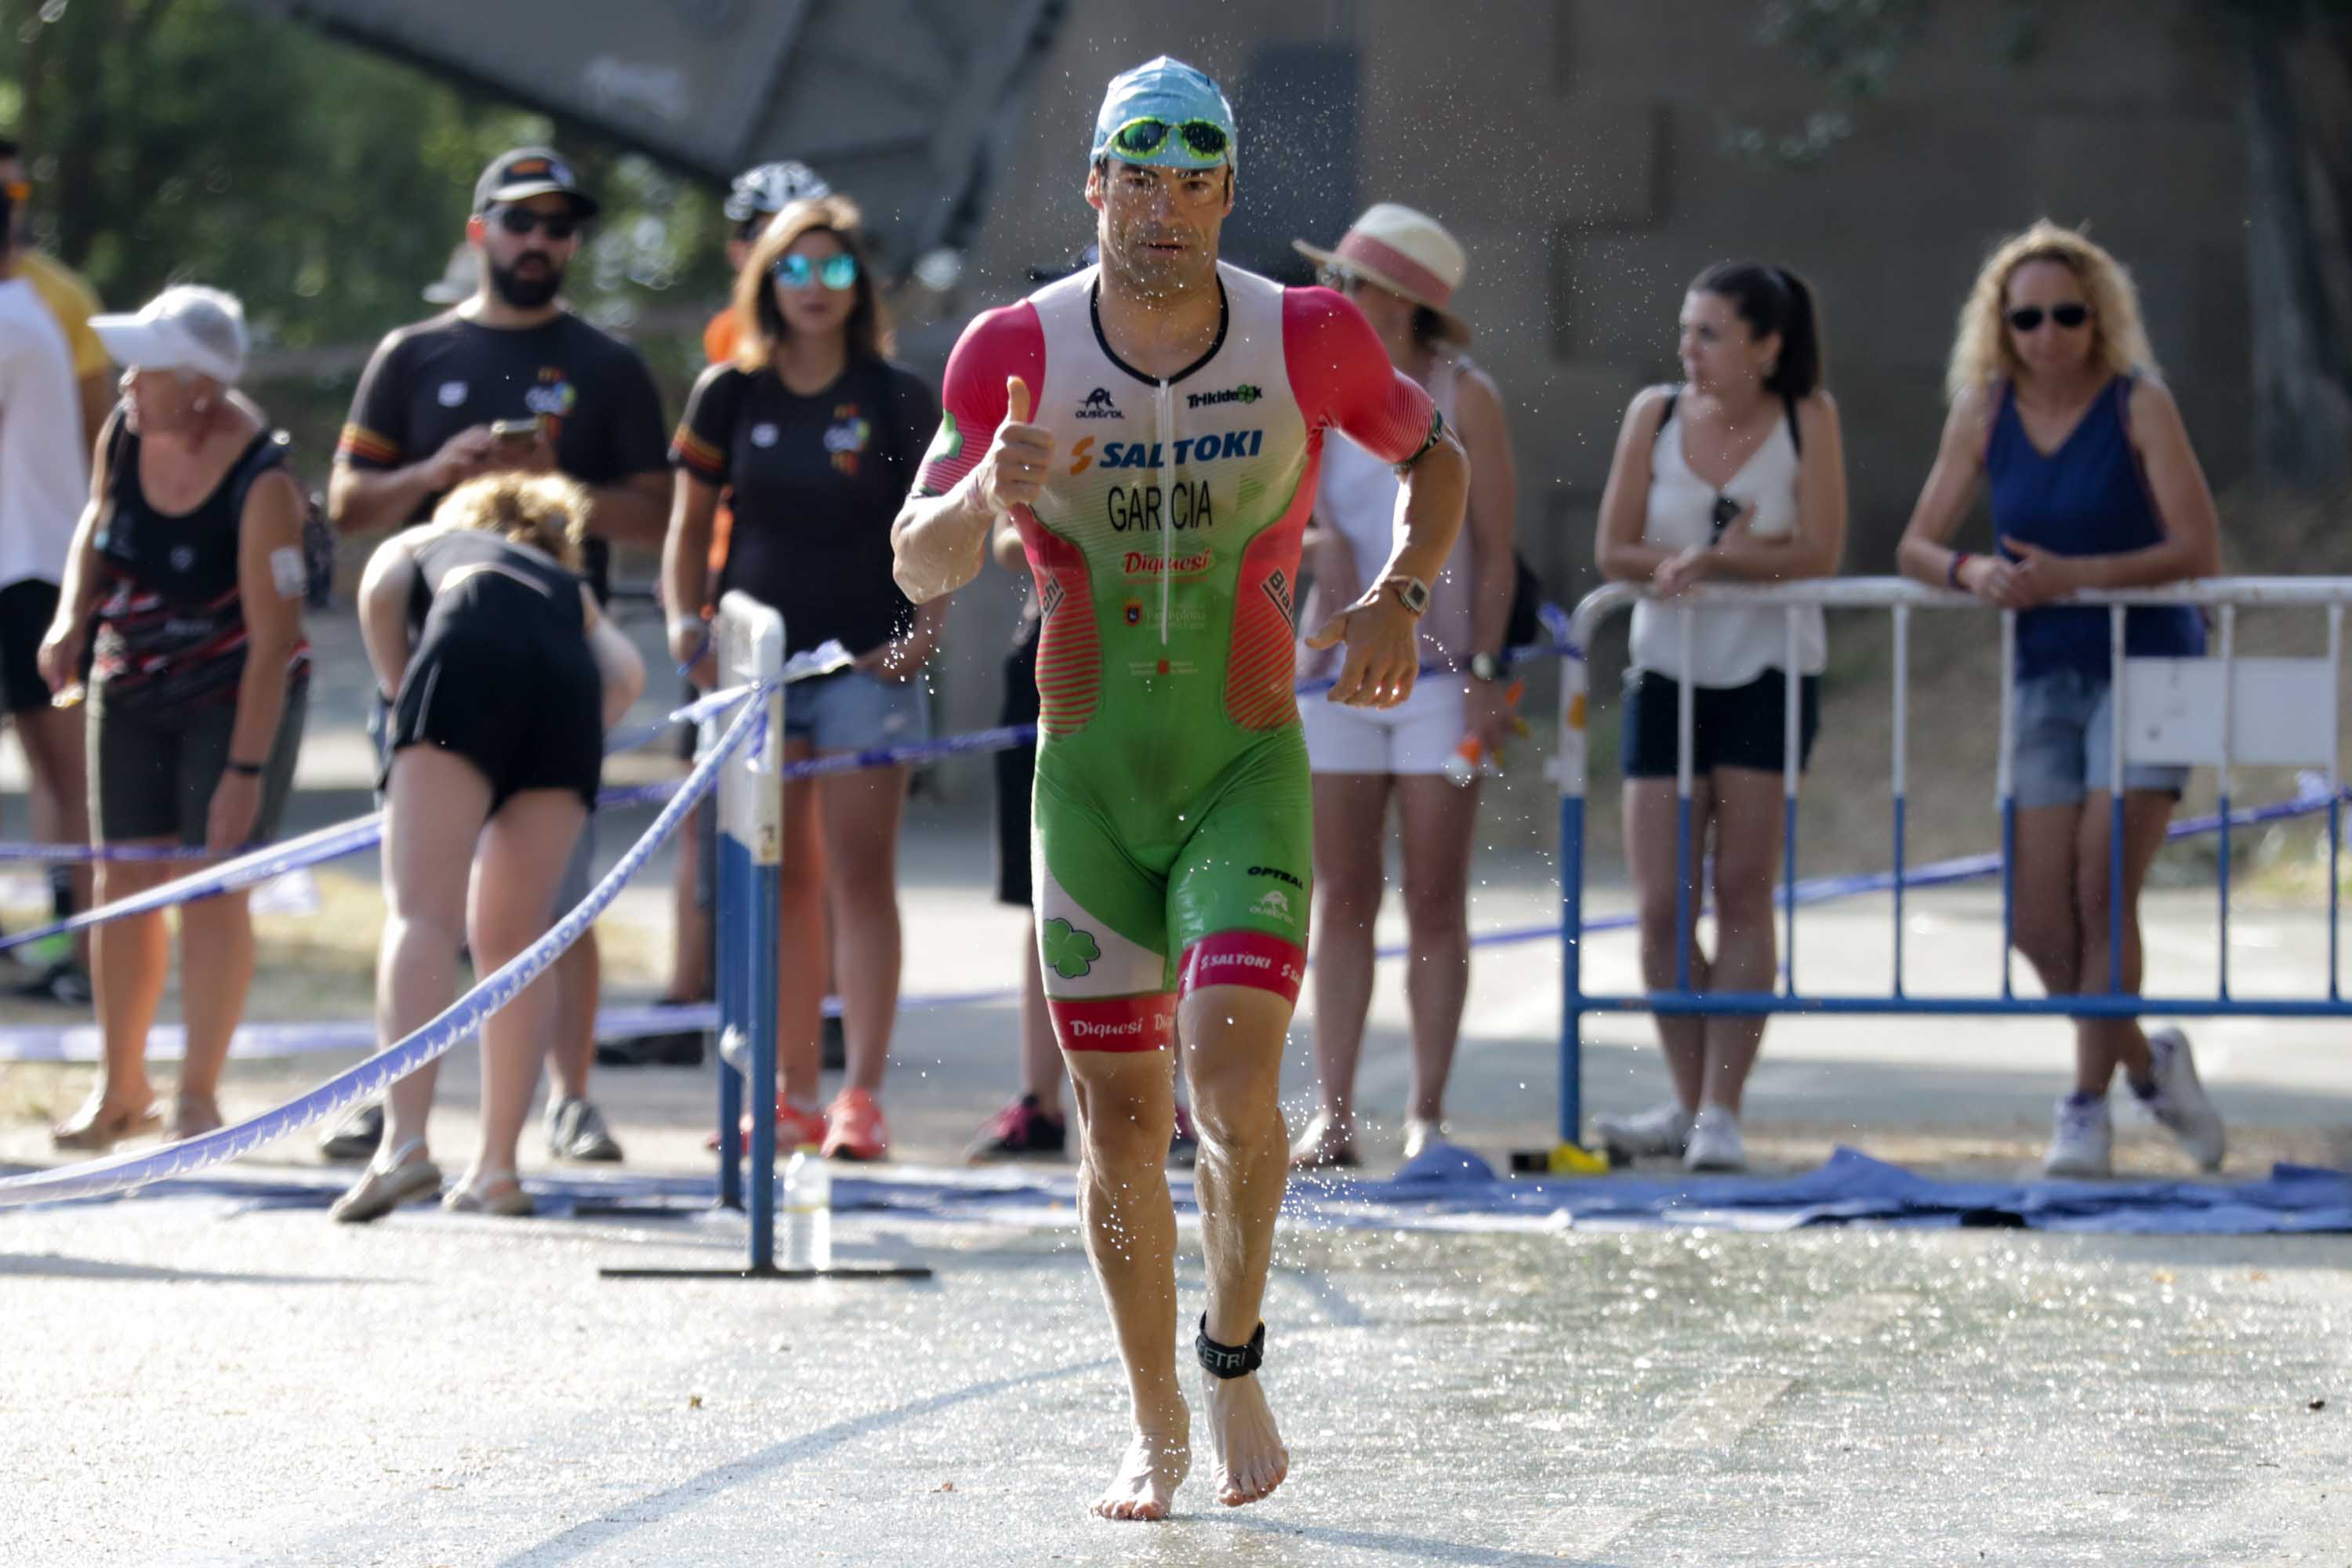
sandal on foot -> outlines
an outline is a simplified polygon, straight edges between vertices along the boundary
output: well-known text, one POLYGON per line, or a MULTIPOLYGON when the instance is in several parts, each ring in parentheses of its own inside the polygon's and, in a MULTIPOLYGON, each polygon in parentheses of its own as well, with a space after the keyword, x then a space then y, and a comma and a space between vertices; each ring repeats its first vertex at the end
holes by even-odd
POLYGON ((143 1109, 109 1108, 101 1092, 94 1092, 68 1121, 51 1128, 52 1147, 60 1150, 104 1153, 119 1141, 156 1130, 162 1123, 161 1114, 152 1103, 143 1109))
POLYGON ((330 1206, 331 1217, 340 1223, 366 1223, 386 1215, 400 1205, 437 1193, 442 1184, 442 1172, 429 1160, 410 1161, 410 1156, 425 1149, 424 1138, 414 1138, 391 1152, 389 1158, 372 1161, 357 1183, 330 1206))
POLYGON ((472 1172, 443 1199, 443 1207, 449 1213, 483 1214, 504 1217, 525 1217, 535 1213, 535 1202, 520 1184, 517 1172, 508 1170, 472 1172))
POLYGON ((1291 1147, 1288 1164, 1292 1170, 1352 1169, 1361 1163, 1352 1137, 1352 1125, 1334 1118, 1328 1111, 1318 1111, 1291 1147))
POLYGON ((226 1124, 215 1100, 210 1097, 199 1099, 177 1099, 166 1135, 170 1142, 184 1142, 215 1131, 226 1124))

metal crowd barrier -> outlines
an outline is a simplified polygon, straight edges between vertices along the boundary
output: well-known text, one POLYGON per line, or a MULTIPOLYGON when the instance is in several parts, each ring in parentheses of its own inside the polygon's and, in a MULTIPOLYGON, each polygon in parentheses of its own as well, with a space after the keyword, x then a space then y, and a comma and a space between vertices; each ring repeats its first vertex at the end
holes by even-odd
MULTIPOLYGON (((1997 993, 1924 995, 1906 986, 1903 943, 1908 688, 1911 616, 1915 610, 1984 610, 1980 600, 1895 578, 1832 579, 1767 586, 1701 586, 1673 604, 1685 651, 1696 616, 1717 607, 1780 606, 1788 625, 1780 962, 1777 988, 1767 992, 1694 992, 1690 982, 1693 687, 1677 683, 1677 982, 1672 990, 1606 994, 1585 989, 1582 954, 1590 689, 1586 663, 1563 662, 1559 765, 1562 900, 1563 1000, 1556 1171, 1591 1170, 1593 1162, 1580 1146, 1582 1025, 1587 1013, 1896 1015, 2341 1017, 2352 1014, 2340 988, 2337 965, 2342 785, 2337 768, 2338 681, 2345 605, 2352 602, 2352 578, 2210 578, 2162 588, 2077 595, 2067 604, 2107 606, 2114 726, 2122 742, 2109 746, 2110 868, 2108 984, 2105 994, 2022 997, 2013 988, 2015 800, 2011 719, 2016 700, 2016 612, 2000 611, 2001 673, 1997 799, 2001 826, 2002 956, 1997 993), (1797 984, 1799 614, 1806 607, 1889 610, 1892 625, 1893 721, 1889 765, 1892 813, 1893 973, 1886 995, 1805 994, 1797 984), (2237 765, 2294 765, 2325 771, 2327 826, 2327 973, 2325 997, 2243 997, 2230 993, 2228 936, 2231 774, 2237 765), (2129 994, 2122 990, 2124 771, 2129 763, 2211 766, 2219 769, 2218 984, 2213 996, 2129 994), (2325 611, 2326 655, 2313 658, 2240 658, 2234 643, 2239 609, 2286 607, 2325 611), (2194 659, 2126 658, 2126 616, 2129 606, 2193 605, 2209 614, 2210 657, 2194 659)), ((1570 641, 1585 649, 1607 617, 1647 596, 1640 586, 1618 584, 1595 590, 1574 611, 1570 641)))
MULTIPOLYGON (((744 1211, 748 1228, 747 1263, 741 1268, 604 1268, 605 1278, 725 1278, 759 1279, 929 1277, 929 1268, 838 1263, 820 1268, 780 1268, 776 1262, 777 1152, 773 1108, 779 1089, 777 991, 783 845, 784 710, 787 685, 785 625, 779 612, 738 591, 724 595, 712 630, 721 687, 751 686, 764 714, 764 739, 726 760, 714 789, 718 846, 714 924, 719 1058, 717 1113, 719 1207, 744 1211), (739 1155, 739 1132, 750 1108, 748 1147, 739 1155)), ((706 752, 716 739, 714 720, 704 719, 701 743, 706 752)))

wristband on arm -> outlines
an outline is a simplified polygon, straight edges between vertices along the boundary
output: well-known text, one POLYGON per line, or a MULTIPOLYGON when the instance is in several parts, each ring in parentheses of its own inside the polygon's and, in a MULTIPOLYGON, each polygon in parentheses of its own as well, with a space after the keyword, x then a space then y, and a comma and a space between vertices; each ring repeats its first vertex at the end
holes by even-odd
POLYGON ((1975 557, 1971 552, 1958 551, 1952 553, 1948 569, 1948 585, 1957 589, 1960 588, 1959 574, 1967 563, 1975 557))

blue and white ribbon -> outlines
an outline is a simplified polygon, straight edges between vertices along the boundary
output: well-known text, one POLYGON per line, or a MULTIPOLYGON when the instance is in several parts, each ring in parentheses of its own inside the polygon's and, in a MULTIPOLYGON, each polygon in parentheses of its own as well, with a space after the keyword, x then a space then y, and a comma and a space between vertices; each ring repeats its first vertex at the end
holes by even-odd
POLYGON ((765 721, 764 704, 748 703, 648 830, 582 901, 531 947, 488 976, 421 1029, 300 1097, 268 1112, 164 1148, 108 1157, 67 1167, 0 1179, 0 1208, 100 1195, 130 1190, 236 1158, 383 1093, 389 1085, 454 1048, 545 970, 587 930, 718 779, 721 766, 765 721))

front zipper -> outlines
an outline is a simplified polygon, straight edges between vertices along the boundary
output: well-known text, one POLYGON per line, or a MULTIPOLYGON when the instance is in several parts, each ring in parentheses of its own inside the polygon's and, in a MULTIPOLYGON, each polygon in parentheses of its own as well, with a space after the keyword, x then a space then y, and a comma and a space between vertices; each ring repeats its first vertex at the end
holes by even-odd
POLYGON ((1173 517, 1173 457, 1175 442, 1171 384, 1164 378, 1156 383, 1155 398, 1159 443, 1158 478, 1160 482, 1162 523, 1160 635, 1163 650, 1169 646, 1171 582, 1173 517))

